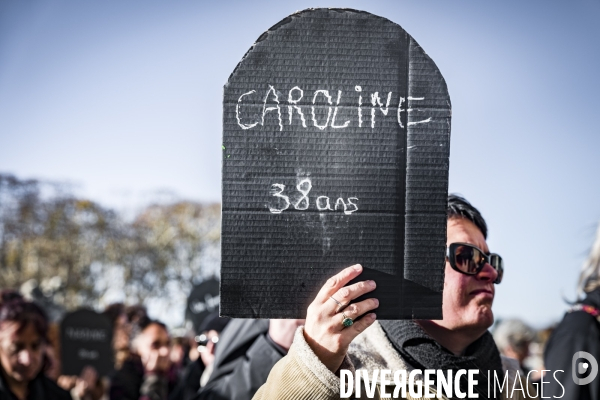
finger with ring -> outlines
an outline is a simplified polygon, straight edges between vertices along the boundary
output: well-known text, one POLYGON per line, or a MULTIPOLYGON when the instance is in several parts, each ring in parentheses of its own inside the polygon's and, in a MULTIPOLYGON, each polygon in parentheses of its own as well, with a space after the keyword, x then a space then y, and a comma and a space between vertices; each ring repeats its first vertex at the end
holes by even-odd
POLYGON ((342 324, 344 328, 349 327, 352 325, 353 325, 354 321, 351 318, 347 317, 343 312, 342 314, 342 318, 343 316, 342 323, 342 324))
POLYGON ((332 296, 330 296, 330 300, 331 298, 338 306, 337 310, 336 308, 336 313, 340 312, 348 306, 348 304, 343 304, 337 300, 332 296))
POLYGON ((379 306, 379 300, 374 298, 370 298, 357 303, 350 304, 344 311, 342 314, 342 325, 345 327, 351 326, 357 318, 375 309, 379 306), (349 321, 345 321, 348 319, 349 321))

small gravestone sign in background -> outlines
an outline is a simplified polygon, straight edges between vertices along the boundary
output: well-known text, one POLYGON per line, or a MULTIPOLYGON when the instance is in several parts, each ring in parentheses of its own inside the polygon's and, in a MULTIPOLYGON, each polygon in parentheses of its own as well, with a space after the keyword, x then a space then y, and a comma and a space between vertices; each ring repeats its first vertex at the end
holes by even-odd
POLYGON ((211 312, 218 310, 220 297, 219 292, 219 280, 212 278, 193 287, 188 299, 185 316, 185 319, 192 322, 194 328, 196 333, 202 333, 198 331, 203 321, 211 312))
POLYGON ((325 279, 346 267, 359 262, 365 270, 359 279, 375 279, 378 286, 373 295, 381 301, 377 314, 380 319, 415 318, 442 318, 441 305, 443 287, 451 108, 446 84, 435 64, 410 35, 392 21, 364 12, 345 9, 309 9, 289 16, 261 35, 233 72, 224 88, 222 210, 221 314, 232 317, 301 318, 325 279))
POLYGON ((85 366, 89 365, 94 367, 101 376, 106 376, 113 370, 112 324, 106 316, 87 309, 82 309, 67 314, 61 324, 61 347, 62 375, 78 375, 85 366))

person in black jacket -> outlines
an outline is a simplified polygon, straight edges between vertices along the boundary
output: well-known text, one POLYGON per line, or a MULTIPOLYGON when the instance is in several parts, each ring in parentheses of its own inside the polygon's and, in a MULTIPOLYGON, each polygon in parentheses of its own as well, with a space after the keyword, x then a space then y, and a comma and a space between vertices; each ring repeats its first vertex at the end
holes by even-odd
POLYGON ((47 345, 48 321, 44 311, 36 304, 26 301, 16 291, 2 291, 0 295, 0 400, 71 400, 70 394, 57 386, 58 385, 43 374, 45 347, 47 345))
POLYGON ((213 370, 214 360, 217 346, 220 341, 220 334, 232 319, 225 317, 220 317, 216 311, 207 316, 202 322, 198 330, 198 334, 195 338, 197 348, 200 353, 198 358, 187 366, 183 372, 182 376, 179 383, 175 389, 170 395, 169 400, 192 400, 197 394, 201 387, 205 385, 213 370))
MULTIPOLYGON (((594 373, 594 363, 589 358, 589 354, 596 362, 600 362, 600 224, 594 244, 582 270, 579 282, 579 292, 585 294, 584 298, 571 307, 560 323, 553 332, 546 346, 544 357, 545 369, 555 373, 556 379, 551 378, 543 380, 550 383, 544 384, 544 397, 553 397, 574 400, 600 400, 600 376, 588 383, 580 381, 594 373), (590 353, 584 357, 574 356, 578 352, 590 353), (561 369, 565 372, 555 372, 561 369)), ((596 373, 598 373, 598 364, 596 364, 596 373)))
POLYGON ((269 320, 233 319, 221 334, 215 357, 213 372, 206 385, 200 391, 195 400, 250 400, 259 388, 265 383, 270 371, 275 364, 287 354, 297 327, 305 322, 302 320, 269 320))

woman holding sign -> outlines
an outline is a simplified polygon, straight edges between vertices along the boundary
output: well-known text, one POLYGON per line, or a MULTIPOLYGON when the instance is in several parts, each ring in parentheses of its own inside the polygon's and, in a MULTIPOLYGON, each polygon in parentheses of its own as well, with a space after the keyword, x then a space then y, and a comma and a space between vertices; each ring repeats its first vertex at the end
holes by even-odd
POLYGON ((289 353, 272 370, 267 381, 256 394, 255 399, 290 399, 309 398, 313 399, 364 398, 406 398, 411 399, 435 396, 441 391, 435 375, 439 370, 455 378, 443 390, 443 398, 523 399, 535 396, 535 392, 518 374, 518 365, 514 360, 502 359, 488 329, 493 323, 492 305, 495 291, 494 284, 500 283, 503 273, 502 260, 497 254, 490 254, 486 241, 487 226, 479 212, 463 198, 451 195, 448 200, 447 217, 447 251, 443 297, 443 320, 392 320, 376 322, 376 315, 373 311, 378 307, 378 300, 374 298, 352 303, 357 298, 374 290, 377 283, 368 280, 345 286, 362 273, 362 266, 355 265, 345 269, 327 281, 309 307, 305 327, 298 329, 289 353), (488 379, 494 375, 502 382, 505 375, 511 385, 504 385, 504 390, 495 388, 493 383, 488 387, 488 379), (427 371, 432 371, 431 384, 427 384, 427 371), (413 376, 416 369, 423 372, 420 377, 413 376), (359 385, 356 370, 361 370, 359 385), (521 390, 509 390, 515 386, 521 390))

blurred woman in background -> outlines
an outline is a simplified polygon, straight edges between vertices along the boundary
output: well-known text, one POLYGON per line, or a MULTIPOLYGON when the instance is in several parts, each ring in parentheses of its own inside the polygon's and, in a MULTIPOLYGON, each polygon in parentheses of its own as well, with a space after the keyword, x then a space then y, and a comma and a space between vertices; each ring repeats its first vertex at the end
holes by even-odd
POLYGON ((530 368, 524 365, 524 361, 530 354, 530 346, 536 337, 536 333, 534 329, 529 326, 522 320, 514 318, 512 319, 501 320, 496 327, 493 333, 493 337, 500 352, 503 355, 517 360, 523 372, 526 374, 530 372, 530 368))
POLYGON ((69 393, 58 387, 55 382, 45 376, 43 372, 45 361, 45 348, 47 344, 48 321, 44 312, 38 305, 24 300, 22 296, 14 291, 2 291, 0 295, 0 400, 63 400, 71 399, 69 393))
POLYGON ((551 371, 564 370, 556 375, 560 385, 554 378, 544 387, 544 396, 562 398, 571 400, 592 399, 596 400, 600 399, 600 379, 594 379, 588 383, 580 381, 593 374, 594 367, 598 373, 598 365, 596 361, 600 359, 600 225, 599 225, 594 243, 588 257, 584 263, 580 276, 578 288, 578 293, 581 299, 568 310, 563 319, 553 332, 547 344, 544 357, 546 369, 551 371), (587 358, 575 356, 576 352, 582 352, 590 353, 594 360, 587 358), (574 378, 578 379, 579 383, 575 382, 574 378))
POLYGON ((167 400, 177 383, 177 374, 174 370, 170 358, 170 337, 166 326, 162 323, 145 316, 139 320, 134 322, 132 328, 131 354, 112 378, 109 396, 111 400, 167 400))

